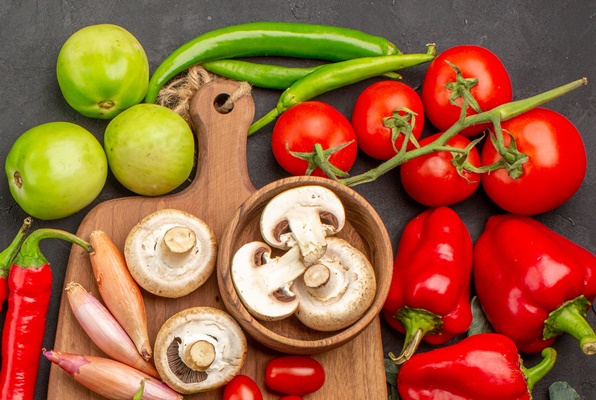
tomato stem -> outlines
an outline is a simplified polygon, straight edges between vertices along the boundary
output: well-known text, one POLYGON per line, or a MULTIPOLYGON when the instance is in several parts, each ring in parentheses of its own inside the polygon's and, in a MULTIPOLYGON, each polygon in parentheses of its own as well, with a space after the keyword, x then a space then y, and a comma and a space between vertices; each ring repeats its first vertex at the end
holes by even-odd
MULTIPOLYGON (((464 129, 470 126, 488 122, 500 128, 500 122, 511 119, 559 97, 588 83, 587 78, 580 79, 528 98, 503 104, 487 111, 468 116, 454 124, 435 140, 427 145, 407 151, 401 151, 393 157, 365 173, 338 180, 348 186, 354 186, 364 183, 372 182, 382 175, 411 159, 445 149, 446 142, 464 129)), ((528 157, 519 152, 515 159, 505 161, 502 165, 509 170, 510 174, 515 170, 520 171, 520 166, 525 162, 523 156, 528 157)), ((503 150, 507 153, 515 154, 510 144, 510 149, 503 150)), ((401 150, 405 150, 406 140, 401 150)), ((478 169, 479 172, 485 172, 485 169, 478 169)))

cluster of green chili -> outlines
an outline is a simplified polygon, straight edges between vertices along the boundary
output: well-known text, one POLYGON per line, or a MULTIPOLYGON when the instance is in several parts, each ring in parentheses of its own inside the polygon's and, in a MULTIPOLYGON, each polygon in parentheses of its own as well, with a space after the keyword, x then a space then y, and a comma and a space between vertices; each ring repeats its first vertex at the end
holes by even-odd
POLYGON ((171 79, 191 66, 200 65, 208 71, 227 78, 247 82, 254 86, 273 89, 284 90, 276 107, 252 125, 249 130, 250 135, 274 120, 279 115, 293 105, 309 100, 325 92, 376 76, 399 78, 397 70, 432 61, 435 51, 435 45, 429 45, 425 54, 402 54, 392 42, 384 38, 353 29, 332 26, 297 23, 271 22, 258 22, 231 26, 206 33, 191 40, 172 52, 158 67, 151 77, 145 102, 155 102, 162 87, 171 79), (333 62, 307 68, 299 68, 257 63, 235 59, 235 57, 272 56, 315 59, 333 62))

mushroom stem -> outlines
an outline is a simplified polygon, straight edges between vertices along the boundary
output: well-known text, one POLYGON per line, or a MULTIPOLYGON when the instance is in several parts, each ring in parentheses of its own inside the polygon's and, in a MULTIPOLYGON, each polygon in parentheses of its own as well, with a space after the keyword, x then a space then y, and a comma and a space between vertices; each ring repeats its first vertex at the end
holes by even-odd
POLYGON ((187 227, 183 226, 175 226, 166 231, 163 238, 163 241, 167 250, 173 253, 178 254, 183 254, 187 253, 194 248, 196 241, 196 236, 193 230, 187 227))
POLYGON ((328 267, 322 264, 318 263, 313 265, 306 270, 303 278, 306 286, 310 288, 318 288, 326 284, 329 280, 331 275, 330 271, 328 267))
POLYGON ((294 246, 288 251, 280 257, 269 258, 265 255, 263 255, 267 263, 259 268, 267 268, 267 278, 266 285, 269 293, 278 292, 282 288, 287 288, 285 292, 290 293, 293 298, 293 293, 289 292, 289 288, 295 279, 302 275, 307 269, 306 265, 302 262, 300 257, 301 251, 298 246, 294 246))
POLYGON ((185 363, 191 368, 197 370, 205 371, 212 364, 215 359, 216 354, 214 346, 209 342, 205 340, 199 340, 187 347, 186 353, 183 357, 185 363))

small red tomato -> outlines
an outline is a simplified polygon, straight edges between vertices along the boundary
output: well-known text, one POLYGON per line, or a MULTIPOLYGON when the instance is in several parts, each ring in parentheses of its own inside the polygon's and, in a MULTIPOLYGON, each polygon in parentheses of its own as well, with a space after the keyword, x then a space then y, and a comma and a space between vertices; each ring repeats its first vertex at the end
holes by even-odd
MULTIPOLYGON (((536 108, 502 123, 504 142, 507 147, 510 142, 510 135, 514 137, 518 151, 528 156, 529 160, 522 165, 522 175, 517 178, 511 177, 505 169, 501 168, 482 175, 482 185, 486 193, 498 206, 511 213, 529 215, 547 212, 563 204, 573 196, 582 184, 587 169, 587 155, 581 135, 572 122, 557 112, 544 108, 536 108)), ((483 147, 481 157, 482 165, 490 165, 502 158, 489 140, 483 147)))
POLYGON ((222 400, 262 400, 263 398, 259 387, 253 379, 245 375, 239 375, 235 376, 231 381, 227 383, 224 389, 222 400))
MULTIPOLYGON (((451 104, 450 99, 452 91, 447 85, 456 81, 456 72, 449 63, 455 65, 461 72, 464 79, 477 79, 478 83, 469 89, 482 111, 486 111, 512 100, 512 85, 508 72, 499 58, 489 50, 483 47, 474 45, 460 45, 448 49, 438 55, 430 64, 425 75, 422 88, 422 100, 427 118, 435 127, 442 131, 446 130, 459 120, 461 112, 461 106, 451 104)), ((460 133, 465 136, 471 136, 479 133, 488 128, 490 124, 480 124, 463 129, 460 133)), ((466 115, 477 114, 469 106, 466 111, 466 115)), ((463 104, 460 96, 456 101, 459 105, 463 104)))
MULTIPOLYGON (((387 80, 374 83, 366 88, 359 96, 355 102, 351 118, 351 122, 354 128, 359 148, 366 154, 376 159, 387 160, 396 155, 395 149, 400 149, 404 139, 404 134, 400 133, 392 144, 392 130, 384 124, 383 118, 391 117, 397 108, 406 108, 416 114, 413 118, 412 135, 417 139, 421 136, 424 123, 424 112, 422 102, 419 95, 409 86, 400 81, 387 80)), ((405 111, 400 111, 399 115, 406 115, 405 111)))
MULTIPOLYGON (((460 175, 453 163, 453 156, 451 152, 445 151, 436 151, 429 154, 417 157, 404 163, 400 167, 401 182, 408 195, 421 204, 432 207, 453 205, 469 197, 479 188, 481 178, 478 174, 464 169, 460 175)), ((471 142, 467 137, 456 135, 447 141, 447 145, 456 148, 466 148, 471 142)), ((476 167, 480 167, 480 157, 477 149, 473 146, 468 153, 467 162, 476 167)), ((438 133, 421 140, 419 145, 423 146, 436 140, 442 133, 438 133)))
POLYGON ((267 364, 265 376, 265 384, 272 390, 285 394, 302 396, 315 392, 321 388, 325 381, 325 371, 322 365, 316 360, 310 357, 297 355, 274 358, 267 364))
MULTIPOLYGON (((355 133, 348 119, 335 108, 325 103, 317 101, 307 101, 293 106, 282 114, 275 124, 272 135, 272 149, 277 162, 287 171, 295 176, 305 175, 310 162, 290 154, 290 152, 313 153, 315 144, 319 143, 323 151, 350 143, 329 156, 328 161, 334 166, 346 173, 354 164, 358 150, 355 133)), ((328 177, 320 168, 316 168, 310 175, 328 177)))

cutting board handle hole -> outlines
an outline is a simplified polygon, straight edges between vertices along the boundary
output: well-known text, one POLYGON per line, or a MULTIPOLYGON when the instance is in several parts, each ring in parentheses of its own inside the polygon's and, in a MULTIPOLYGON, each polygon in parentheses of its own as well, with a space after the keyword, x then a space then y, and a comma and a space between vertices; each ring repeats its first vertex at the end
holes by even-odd
POLYGON ((234 107, 234 103, 231 96, 226 93, 219 93, 214 99, 214 107, 216 111, 222 114, 227 114, 232 111, 234 107))

